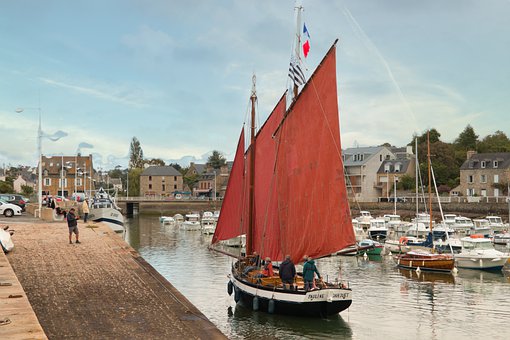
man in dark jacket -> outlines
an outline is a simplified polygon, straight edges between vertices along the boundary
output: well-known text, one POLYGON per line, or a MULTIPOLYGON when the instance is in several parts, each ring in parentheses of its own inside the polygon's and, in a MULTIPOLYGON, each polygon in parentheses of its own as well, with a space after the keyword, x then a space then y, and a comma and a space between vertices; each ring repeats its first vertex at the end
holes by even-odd
POLYGON ((66 218, 68 226, 69 232, 69 243, 72 244, 72 233, 74 232, 76 236, 76 242, 77 244, 81 243, 79 240, 79 233, 77 224, 77 220, 80 218, 75 215, 75 209, 71 208, 67 214, 66 218))
POLYGON ((295 266, 291 260, 291 259, 290 255, 286 255, 286 259, 280 264, 279 271, 279 275, 282 281, 282 282, 284 289, 290 289, 294 287, 294 281, 296 274, 295 266))

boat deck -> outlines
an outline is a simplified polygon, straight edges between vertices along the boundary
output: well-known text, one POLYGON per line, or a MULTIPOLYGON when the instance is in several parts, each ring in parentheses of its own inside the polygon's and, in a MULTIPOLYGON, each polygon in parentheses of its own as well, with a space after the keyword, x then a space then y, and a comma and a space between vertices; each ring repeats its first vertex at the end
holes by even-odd
MULTIPOLYGON (((22 286, 42 327, 48 338, 107 339, 222 339, 226 338, 210 321, 118 235, 102 223, 84 223, 79 221, 81 244, 69 244, 67 227, 64 222, 46 223, 42 222, 11 224, 11 228, 16 230, 13 238, 15 249, 6 256, 22 286)), ((0 338, 6 338, 2 335, 6 326, 0 326, 0 338)), ((21 335, 8 338, 30 338, 21 335)), ((39 339, 44 336, 34 336, 39 339)))

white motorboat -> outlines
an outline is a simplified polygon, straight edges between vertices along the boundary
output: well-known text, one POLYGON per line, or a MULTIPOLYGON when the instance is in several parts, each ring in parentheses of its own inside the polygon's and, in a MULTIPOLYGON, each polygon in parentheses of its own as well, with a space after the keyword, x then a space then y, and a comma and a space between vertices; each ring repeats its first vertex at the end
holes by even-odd
POLYGON ((9 231, 9 226, 4 227, 0 228, 0 248, 6 253, 12 250, 14 247, 11 236, 13 235, 14 231, 9 231))
POLYGON ((412 222, 408 224, 408 229, 406 233, 406 236, 411 237, 425 237, 429 234, 430 230, 429 231, 428 224, 429 222, 425 223, 421 222, 412 222))
POLYGON ((201 230, 200 215, 197 213, 190 213, 192 214, 187 214, 186 213, 184 222, 181 223, 179 227, 181 230, 196 231, 201 230))
POLYGON ((361 240, 366 238, 367 236, 367 234, 359 224, 359 223, 356 219, 352 219, 353 231, 354 229, 355 236, 357 241, 361 241, 361 240))
POLYGON ((495 249, 490 239, 485 238, 481 235, 472 235, 469 237, 464 237, 461 239, 462 249, 460 253, 455 255, 455 260, 458 268, 463 268, 473 269, 492 270, 501 270, 510 256, 507 255, 495 249))
POLYGON ((175 214, 173 217, 175 221, 175 223, 178 227, 183 221, 184 223, 184 219, 183 215, 179 214, 175 214))
POLYGON ((110 195, 101 187, 95 194, 90 205, 88 218, 95 222, 102 222, 106 224, 114 231, 118 233, 122 233, 125 232, 124 219, 120 209, 110 195))
POLYGON ((473 223, 474 224, 469 233, 469 235, 482 235, 487 238, 491 235, 491 230, 488 219, 475 219, 474 218, 473 223))
POLYGON ((509 226, 508 223, 503 223, 502 218, 498 216, 486 216, 486 218, 485 218, 489 223, 489 225, 493 233, 498 234, 496 233, 501 233, 508 229, 509 226))
POLYGON ((434 240, 440 239, 447 240, 445 239, 452 237, 450 236, 454 234, 454 229, 449 226, 449 225, 445 223, 441 223, 434 226, 432 229, 433 236, 434 240), (448 233, 448 238, 446 234, 446 233, 448 233))
POLYGON ((400 215, 385 214, 383 217, 387 226, 390 231, 401 232, 406 232, 408 229, 403 227, 407 224, 402 223, 400 215))
POLYGON ((368 230, 369 237, 374 240, 385 240, 387 236, 388 232, 388 228, 385 223, 384 219, 376 218, 377 219, 372 219, 370 222, 370 226, 368 230))
POLYGON ((239 247, 243 248, 246 247, 246 236, 247 235, 243 234, 242 235, 229 239, 221 241, 220 244, 230 247, 239 247))
POLYGON ((216 221, 212 212, 207 211, 203 213, 201 223, 202 229, 202 233, 205 234, 214 234, 216 227, 216 221))
POLYGON ((456 216, 454 222, 451 226, 457 234, 462 235, 467 235, 471 232, 470 231, 474 226, 473 222, 470 218, 462 216, 456 216))
POLYGON ((173 217, 169 216, 163 216, 160 218, 160 222, 164 225, 174 226, 175 224, 175 219, 173 217))
POLYGON ((220 211, 217 210, 213 212, 213 217, 217 223, 218 220, 220 215, 220 211))
POLYGON ((506 232, 508 233, 503 233, 495 234, 493 238, 493 242, 494 244, 505 245, 510 245, 510 233, 506 232))
POLYGON ((360 222, 369 222, 374 218, 370 215, 372 214, 368 211, 360 211, 360 216, 359 216, 355 219, 358 220, 360 222))

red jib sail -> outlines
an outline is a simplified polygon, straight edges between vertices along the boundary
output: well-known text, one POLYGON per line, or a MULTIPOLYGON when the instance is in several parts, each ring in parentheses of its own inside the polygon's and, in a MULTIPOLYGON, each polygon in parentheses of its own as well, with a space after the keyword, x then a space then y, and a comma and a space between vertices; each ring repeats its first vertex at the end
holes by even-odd
POLYGON ((347 196, 341 152, 337 96, 336 67, 336 50, 333 46, 301 92, 292 106, 277 132, 278 148, 276 167, 276 178, 278 198, 279 240, 266 233, 266 238, 272 243, 279 243, 280 253, 263 253, 273 259, 289 253, 294 261, 300 261, 305 254, 314 257, 326 256, 355 243, 354 235, 347 196))
POLYGON ((245 167, 244 166, 244 127, 240 135, 234 161, 232 169, 229 178, 226 193, 222 205, 221 213, 218 220, 216 229, 212 241, 212 245, 219 241, 229 239, 245 233, 246 227, 243 219, 244 207, 242 202, 246 199, 247 195, 245 191, 244 178, 245 167))

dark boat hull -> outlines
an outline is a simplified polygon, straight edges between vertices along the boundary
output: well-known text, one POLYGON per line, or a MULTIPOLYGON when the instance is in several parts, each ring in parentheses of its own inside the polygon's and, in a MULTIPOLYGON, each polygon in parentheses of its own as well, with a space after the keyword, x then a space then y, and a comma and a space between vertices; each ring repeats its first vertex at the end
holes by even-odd
POLYGON ((352 304, 352 293, 351 289, 341 288, 327 288, 308 292, 302 291, 285 291, 282 289, 270 289, 232 278, 234 293, 234 299, 239 303, 250 309, 254 309, 254 298, 257 298, 258 307, 257 310, 274 314, 278 314, 311 317, 325 317, 337 314, 346 309, 352 304))

